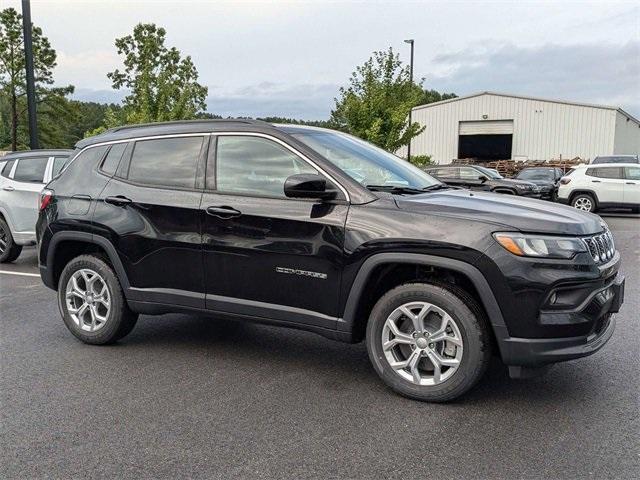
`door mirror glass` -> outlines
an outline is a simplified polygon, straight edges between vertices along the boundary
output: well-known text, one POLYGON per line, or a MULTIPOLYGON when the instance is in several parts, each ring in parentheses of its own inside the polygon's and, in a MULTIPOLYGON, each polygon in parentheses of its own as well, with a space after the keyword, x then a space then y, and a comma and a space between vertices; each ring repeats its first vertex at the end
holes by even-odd
POLYGON ((284 192, 286 197, 293 198, 307 198, 326 199, 335 198, 337 193, 335 189, 327 188, 327 183, 325 178, 317 174, 294 174, 287 178, 284 185, 284 192))

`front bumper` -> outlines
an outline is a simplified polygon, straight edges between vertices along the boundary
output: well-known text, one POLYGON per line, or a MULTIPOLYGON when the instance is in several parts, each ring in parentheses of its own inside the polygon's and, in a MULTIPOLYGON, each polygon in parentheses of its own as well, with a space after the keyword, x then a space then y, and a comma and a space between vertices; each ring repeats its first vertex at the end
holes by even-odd
MULTIPOLYGON (((618 274, 614 279, 603 288, 594 291, 578 310, 570 313, 576 317, 582 316, 586 317, 591 316, 596 318, 591 331, 585 335, 557 338, 519 338, 506 335, 497 339, 504 363, 509 366, 540 367, 554 363, 578 358, 590 355, 602 348, 611 337, 615 328, 615 321, 614 314, 618 312, 624 300, 625 278, 618 274)), ((564 311, 556 314, 566 316, 564 311)))

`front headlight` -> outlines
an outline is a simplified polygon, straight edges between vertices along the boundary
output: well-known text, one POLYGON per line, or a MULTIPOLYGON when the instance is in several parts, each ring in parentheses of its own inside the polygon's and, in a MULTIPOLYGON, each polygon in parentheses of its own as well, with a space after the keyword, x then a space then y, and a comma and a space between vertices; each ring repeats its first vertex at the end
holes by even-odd
POLYGON ((586 246, 579 238, 565 237, 558 237, 513 233, 495 233, 494 237, 499 244, 511 253, 519 256, 547 258, 572 259, 577 253, 586 251, 586 246))

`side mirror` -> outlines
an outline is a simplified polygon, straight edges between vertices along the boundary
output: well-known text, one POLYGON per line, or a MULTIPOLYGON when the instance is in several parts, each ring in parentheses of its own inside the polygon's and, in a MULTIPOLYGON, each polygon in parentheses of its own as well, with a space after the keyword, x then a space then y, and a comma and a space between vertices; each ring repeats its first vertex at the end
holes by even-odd
POLYGON ((489 178, 488 177, 484 175, 480 175, 479 178, 479 180, 483 183, 489 180, 489 178))
POLYGON ((327 183, 325 178, 317 174, 296 174, 288 177, 285 182, 284 187, 285 197, 294 198, 329 199, 335 198, 337 194, 336 190, 327 188, 327 183))

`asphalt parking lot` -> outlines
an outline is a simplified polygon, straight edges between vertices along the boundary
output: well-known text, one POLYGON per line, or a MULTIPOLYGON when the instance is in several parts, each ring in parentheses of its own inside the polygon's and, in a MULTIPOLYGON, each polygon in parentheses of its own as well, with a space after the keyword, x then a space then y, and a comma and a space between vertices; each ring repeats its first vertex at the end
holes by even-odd
POLYGON ((182 315, 142 317, 133 333, 117 345, 106 347, 85 346, 68 333, 57 313, 55 293, 42 285, 38 276, 15 275, 6 272, 38 274, 35 250, 28 248, 16 264, 0 266, 0 469, 0 478, 335 478, 633 478, 640 472, 640 323, 640 218, 606 217, 624 259, 622 269, 627 277, 626 298, 613 339, 597 355, 555 366, 545 377, 524 381, 509 380, 505 369, 496 361, 479 387, 456 403, 444 405, 425 404, 405 399, 385 388, 370 366, 364 345, 340 344, 313 334, 265 326, 182 315))

